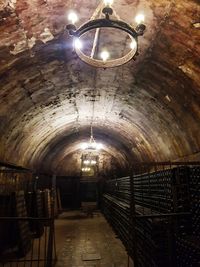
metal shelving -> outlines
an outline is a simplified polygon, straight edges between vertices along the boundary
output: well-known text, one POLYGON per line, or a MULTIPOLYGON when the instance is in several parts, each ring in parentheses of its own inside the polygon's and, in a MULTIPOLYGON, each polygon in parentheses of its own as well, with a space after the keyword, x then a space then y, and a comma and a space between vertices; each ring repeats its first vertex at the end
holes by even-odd
POLYGON ((200 266, 199 247, 200 203, 200 168, 198 164, 184 163, 183 165, 174 163, 166 164, 158 163, 154 166, 153 164, 142 166, 141 174, 137 165, 137 173, 133 171, 131 176, 106 181, 104 187, 104 193, 102 197, 102 208, 105 216, 125 246, 129 255, 134 259, 135 266, 143 267, 178 266, 182 267, 189 266, 200 266))

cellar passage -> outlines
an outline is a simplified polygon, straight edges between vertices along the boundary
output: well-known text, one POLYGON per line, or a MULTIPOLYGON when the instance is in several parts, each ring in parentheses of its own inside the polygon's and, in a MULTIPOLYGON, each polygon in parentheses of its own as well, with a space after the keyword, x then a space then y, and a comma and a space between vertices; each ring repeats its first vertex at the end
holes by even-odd
MULTIPOLYGON (((60 253, 73 256, 60 245, 66 246, 67 238, 74 249, 77 232, 69 220, 79 225, 80 221, 88 220, 89 224, 96 220, 120 239, 119 245, 127 257, 126 264, 133 257, 137 266, 162 266, 177 263, 179 267, 192 266, 199 266, 199 255, 197 235, 199 231, 199 200, 200 122, 200 6, 198 0, 115 0, 112 5, 120 18, 136 28, 138 17, 144 21, 146 28, 144 35, 138 37, 138 57, 121 67, 106 69, 93 67, 82 62, 73 50, 74 42, 66 29, 69 15, 73 11, 78 15, 76 25, 80 26, 90 18, 100 1, 78 0, 69 1, 55 0, 2 0, 0 4, 0 209, 0 253, 0 260, 5 266, 14 259, 16 264, 39 262, 40 266, 49 267, 56 262, 56 242, 60 253), (64 242, 61 232, 63 220, 72 229, 71 236, 66 234, 64 242), (61 235, 61 242, 55 240, 57 231, 61 235), (71 217, 67 211, 74 209, 76 214, 71 217), (142 255, 141 246, 150 253, 142 255), (111 229, 103 218, 102 212, 112 228, 111 229), (61 217, 54 223, 57 216, 61 217)), ((110 57, 119 57, 125 54, 130 47, 130 38, 116 31, 104 29, 97 39, 95 56, 106 61, 110 57), (104 42, 106 47, 100 47, 100 41, 104 42)), ((95 32, 93 30, 81 39, 83 48, 87 55, 91 54, 95 32)), ((104 250, 100 253, 87 242, 87 253, 97 261, 103 259, 104 250)), ((113 264, 120 264, 124 267, 124 262, 114 260, 113 264)), ((107 260, 111 258, 112 251, 108 249, 110 253, 107 260)), ((79 264, 84 262, 73 262, 69 264, 79 264)))
MULTIPOLYGON (((136 14, 143 13, 147 28, 143 36, 139 38, 139 55, 136 60, 118 68, 108 69, 97 69, 84 64, 72 51, 72 38, 63 30, 68 23, 68 15, 71 10, 75 10, 79 17, 78 26, 88 20, 93 13, 97 5, 97 1, 90 3, 85 0, 81 2, 75 1, 26 1, 21 0, 15 1, 10 0, 0 3, 1 20, 0 29, 1 45, 0 43, 0 159, 6 161, 45 172, 74 175, 80 170, 81 143, 87 141, 90 136, 90 126, 92 121, 95 140, 104 144, 104 148, 101 161, 107 164, 100 164, 99 171, 103 174, 109 173, 114 165, 121 172, 125 172, 130 161, 155 161, 189 159, 198 159, 200 142, 199 135, 199 91, 200 87, 199 68, 199 1, 178 1, 160 0, 142 1, 120 0, 113 4, 118 16, 134 26, 136 14)), ((108 34, 113 37, 107 43, 111 53, 111 47, 119 53, 129 40, 109 31, 108 34)), ((110 39, 105 35, 106 40, 110 39)))

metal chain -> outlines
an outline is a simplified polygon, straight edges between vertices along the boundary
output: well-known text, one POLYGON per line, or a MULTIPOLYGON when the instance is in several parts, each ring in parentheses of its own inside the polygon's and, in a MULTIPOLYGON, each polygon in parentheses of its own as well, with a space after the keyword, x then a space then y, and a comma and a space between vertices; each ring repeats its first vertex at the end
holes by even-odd
POLYGON ((97 19, 97 17, 99 13, 102 9, 104 4, 103 0, 102 0, 97 7, 94 12, 90 19, 90 20, 94 20, 96 17, 97 19))

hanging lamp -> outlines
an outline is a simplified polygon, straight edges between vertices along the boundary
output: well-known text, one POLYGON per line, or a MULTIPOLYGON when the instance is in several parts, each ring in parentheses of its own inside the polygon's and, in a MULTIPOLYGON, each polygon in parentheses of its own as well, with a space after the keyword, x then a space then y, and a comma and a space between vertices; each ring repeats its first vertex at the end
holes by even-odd
POLYGON ((106 68, 117 67, 127 63, 132 59, 135 59, 138 54, 138 37, 143 35, 146 27, 144 24, 140 23, 144 19, 138 17, 138 25, 134 28, 128 23, 120 19, 115 11, 112 6, 113 0, 103 0, 99 5, 95 11, 91 19, 78 28, 74 25, 78 19, 77 15, 74 13, 69 14, 69 20, 73 23, 66 26, 66 28, 70 36, 74 37, 74 49, 79 58, 86 63, 94 67, 102 68, 106 68), (102 51, 100 55, 101 55, 101 60, 94 57, 96 49, 100 44, 99 37, 99 33, 102 28, 110 28, 117 29, 123 32, 127 33, 131 40, 129 52, 121 57, 114 59, 109 59, 110 56, 108 51, 102 51), (90 56, 86 55, 81 49, 81 44, 80 39, 84 34, 96 28, 95 39, 94 37, 93 47, 90 56))

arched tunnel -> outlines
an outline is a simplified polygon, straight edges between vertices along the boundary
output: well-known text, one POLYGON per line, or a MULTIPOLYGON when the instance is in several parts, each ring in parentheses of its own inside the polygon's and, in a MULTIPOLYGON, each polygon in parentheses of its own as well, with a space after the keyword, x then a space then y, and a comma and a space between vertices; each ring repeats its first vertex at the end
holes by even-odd
MULTIPOLYGON (((147 162, 181 162, 200 161, 200 17, 200 4, 198 0, 124 0, 114 1, 113 6, 120 19, 134 26, 134 17, 140 12, 144 13, 146 29, 143 36, 138 36, 138 56, 126 64, 115 68, 96 68, 85 63, 79 58, 73 49, 73 39, 66 30, 69 12, 74 9, 79 15, 79 26, 90 19, 100 1, 76 0, 72 1, 50 0, 1 0, 0 6, 0 161, 29 169, 37 173, 60 176, 79 177, 81 172, 81 159, 82 153, 81 144, 89 140, 91 124, 95 141, 104 145, 99 154, 98 177, 120 177, 129 175, 131 165, 147 162)), ((99 44, 105 41, 113 56, 125 54, 129 40, 126 35, 110 29, 100 34, 99 44)), ((83 38, 86 52, 91 46, 93 40, 90 34, 83 38)))

